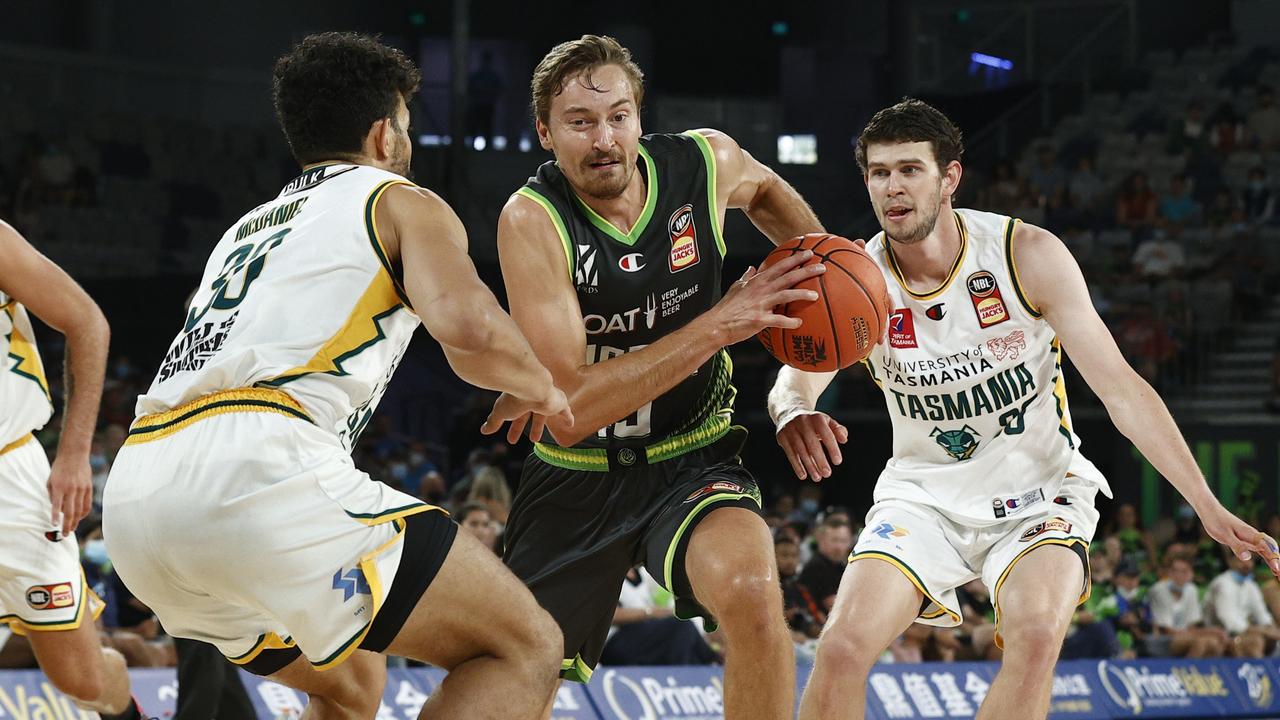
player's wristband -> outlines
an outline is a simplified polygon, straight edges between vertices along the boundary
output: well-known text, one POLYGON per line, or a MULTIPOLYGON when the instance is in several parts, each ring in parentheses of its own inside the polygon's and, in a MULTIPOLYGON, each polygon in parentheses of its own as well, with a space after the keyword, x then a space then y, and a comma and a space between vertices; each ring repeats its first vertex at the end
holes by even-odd
POLYGON ((800 407, 796 407, 783 412, 778 417, 775 422, 776 428, 775 435, 780 432, 787 424, 797 417, 804 415, 819 414, 817 410, 810 410, 800 407))

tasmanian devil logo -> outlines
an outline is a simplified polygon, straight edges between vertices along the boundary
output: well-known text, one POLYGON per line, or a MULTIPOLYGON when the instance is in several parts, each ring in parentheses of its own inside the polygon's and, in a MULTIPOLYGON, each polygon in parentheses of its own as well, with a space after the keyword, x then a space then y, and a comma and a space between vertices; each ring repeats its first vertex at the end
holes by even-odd
POLYGON ((976 449, 978 442, 974 436, 981 434, 966 424, 962 429, 945 431, 935 427, 930 435, 954 460, 961 461, 969 459, 976 449))
POLYGON ((672 245, 669 257, 669 269, 672 274, 696 265, 700 261, 692 205, 686 204, 674 212, 669 220, 668 227, 672 245))

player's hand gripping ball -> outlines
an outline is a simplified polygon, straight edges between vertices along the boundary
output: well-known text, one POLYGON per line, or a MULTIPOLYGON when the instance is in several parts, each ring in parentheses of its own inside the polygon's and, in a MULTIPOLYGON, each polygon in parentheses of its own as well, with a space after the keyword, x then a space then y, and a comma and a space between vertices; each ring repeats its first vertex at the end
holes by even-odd
POLYGON ((786 242, 774 249, 762 263, 761 270, 790 255, 807 249, 815 253, 807 264, 823 263, 828 267, 825 273, 800 283, 795 287, 817 291, 818 300, 792 302, 777 309, 778 313, 803 320, 802 326, 794 330, 774 327, 766 328, 757 335, 768 351, 780 361, 798 369, 816 372, 842 369, 864 359, 885 334, 889 304, 885 279, 880 269, 861 247, 845 238, 825 233, 811 233, 786 242))

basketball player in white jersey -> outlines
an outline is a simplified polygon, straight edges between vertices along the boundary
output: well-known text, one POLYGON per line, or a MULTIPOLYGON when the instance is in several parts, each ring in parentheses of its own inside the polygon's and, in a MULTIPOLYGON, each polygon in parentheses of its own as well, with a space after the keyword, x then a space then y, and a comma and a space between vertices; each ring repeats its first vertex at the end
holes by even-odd
POLYGON ((173 635, 212 643, 235 664, 310 694, 307 718, 375 717, 385 681, 385 653, 422 660, 451 671, 423 708, 421 718, 535 717, 556 681, 562 641, 551 618, 493 554, 434 507, 373 480, 353 466, 349 451, 374 411, 415 329, 421 324, 440 342, 453 368, 468 382, 506 393, 493 412, 497 419, 566 415, 566 398, 472 267, 463 226, 443 200, 407 180, 411 148, 406 101, 417 89, 420 73, 402 53, 359 34, 328 33, 307 37, 276 63, 274 106, 303 173, 231 226, 214 249, 183 326, 137 405, 137 418, 109 476, 104 499, 104 532, 117 573, 173 635))
POLYGON ((0 505, 0 623, 28 637, 38 663, 54 686, 85 708, 98 711, 105 718, 137 718, 139 712, 131 697, 124 658, 114 650, 101 648, 94 622, 103 605, 85 583, 73 530, 92 507, 91 473, 88 460, 101 396, 109 336, 108 324, 94 301, 60 268, 27 243, 12 227, 0 220, 0 363, 0 484, 5 496, 0 505), (45 426, 54 412, 45 372, 33 336, 27 309, 66 337, 64 424, 52 468, 32 432, 45 426))
MULTIPOLYGON (((914 621, 948 628, 962 621, 954 588, 979 577, 990 587, 1005 661, 977 716, 983 720, 1046 717, 1054 666, 1075 606, 1089 595, 1087 551, 1098 517, 1093 505, 1097 491, 1110 492, 1105 480, 1082 454, 1071 425, 1061 368, 1061 348, 1075 349, 1073 360, 1118 427, 1195 508, 1208 532, 1238 555, 1261 554, 1280 575, 1275 542, 1234 516, 1213 496, 1160 397, 1126 363, 1090 301, 1080 270, 1066 247, 1052 233, 1007 217, 951 207, 962 173, 960 132, 940 111, 914 99, 877 112, 859 138, 856 154, 882 231, 865 248, 885 274, 892 306, 888 332, 866 363, 882 390, 894 428, 893 454, 876 486, 865 529, 852 552, 800 709, 805 720, 864 717, 867 676, 880 653, 914 621)), ((768 400, 780 442, 799 477, 828 478, 848 432, 814 406, 832 376, 783 368, 768 400)))

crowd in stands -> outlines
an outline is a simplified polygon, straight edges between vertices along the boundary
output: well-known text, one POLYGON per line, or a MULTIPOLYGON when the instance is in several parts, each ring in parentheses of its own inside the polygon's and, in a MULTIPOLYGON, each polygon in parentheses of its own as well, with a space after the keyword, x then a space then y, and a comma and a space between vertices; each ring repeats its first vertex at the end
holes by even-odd
POLYGON ((1191 382, 1204 357, 1200 349, 1213 346, 1229 323, 1258 308, 1277 289, 1276 246, 1280 241, 1280 216, 1276 212, 1276 178, 1268 170, 1280 154, 1280 112, 1272 86, 1260 85, 1222 99, 1210 112, 1203 99, 1190 100, 1184 110, 1145 108, 1133 113, 1123 125, 1103 129, 1090 125, 1058 133, 1034 144, 1021 162, 1000 161, 976 196, 977 207, 1013 216, 1054 231, 1067 244, 1082 267, 1096 305, 1132 365, 1157 388, 1168 389, 1191 382))

